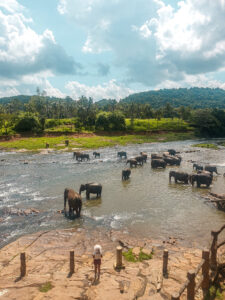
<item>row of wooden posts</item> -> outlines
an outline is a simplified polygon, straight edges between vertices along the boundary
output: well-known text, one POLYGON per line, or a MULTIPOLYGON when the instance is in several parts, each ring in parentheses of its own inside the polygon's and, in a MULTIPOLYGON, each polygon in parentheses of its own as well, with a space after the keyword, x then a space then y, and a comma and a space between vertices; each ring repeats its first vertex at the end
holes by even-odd
MULTIPOLYGON (((210 271, 215 273, 217 269, 217 251, 219 247, 225 245, 225 241, 219 244, 218 243, 218 235, 225 229, 225 225, 218 231, 211 231, 212 239, 212 243, 209 251, 207 248, 202 251, 202 259, 200 263, 195 270, 190 270, 187 274, 187 280, 181 287, 179 291, 171 295, 171 300, 180 300, 181 296, 187 288, 187 300, 195 300, 196 291, 201 287, 204 295, 205 295, 209 289, 210 285, 210 271), (202 271, 202 276, 200 281, 196 284, 196 277, 200 270, 202 271)), ((122 257, 122 247, 117 245, 116 252, 116 261, 113 267, 117 270, 124 268, 122 257)), ((167 249, 164 249, 163 254, 163 260, 162 273, 165 278, 168 274, 168 263, 169 253, 167 249)), ((21 274, 21 278, 26 275, 26 257, 25 253, 21 253, 20 257, 21 263, 21 269, 20 267, 21 274)), ((75 269, 74 251, 70 251, 70 276, 74 273, 75 269)))

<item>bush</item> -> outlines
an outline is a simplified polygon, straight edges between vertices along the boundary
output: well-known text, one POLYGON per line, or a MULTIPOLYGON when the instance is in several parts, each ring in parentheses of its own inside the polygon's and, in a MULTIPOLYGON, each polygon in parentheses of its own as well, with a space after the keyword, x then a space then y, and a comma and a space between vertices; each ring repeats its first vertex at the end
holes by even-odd
POLYGON ((45 128, 50 128, 55 127, 59 125, 59 121, 56 119, 49 119, 47 120, 46 120, 45 124, 45 128))
POLYGON ((18 120, 14 128, 16 132, 40 132, 41 130, 41 124, 40 124, 38 119, 34 116, 25 116, 18 120))
POLYGON ((123 114, 119 112, 115 112, 111 113, 102 112, 97 116, 96 125, 96 129, 105 130, 103 131, 114 130, 112 131, 124 130, 126 129, 125 118, 123 114))

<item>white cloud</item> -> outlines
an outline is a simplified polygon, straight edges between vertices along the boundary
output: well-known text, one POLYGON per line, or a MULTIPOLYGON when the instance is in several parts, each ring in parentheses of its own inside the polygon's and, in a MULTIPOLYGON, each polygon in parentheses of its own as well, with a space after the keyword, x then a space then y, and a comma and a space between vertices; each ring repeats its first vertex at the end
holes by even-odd
POLYGON ((37 74, 44 71, 50 71, 54 73, 69 74, 74 73, 82 67, 79 64, 75 63, 74 59, 66 54, 63 48, 56 43, 53 32, 51 30, 47 29, 41 34, 36 33, 29 25, 32 20, 24 16, 23 12, 24 8, 15 0, 1 0, 0 7, 0 78, 18 78, 21 76, 29 74, 37 74))
POLYGON ((91 86, 87 86, 89 85, 82 84, 76 81, 71 81, 66 84, 66 88, 69 92, 72 98, 77 99, 81 96, 91 97, 96 101, 105 98, 110 98, 120 100, 118 99, 123 98, 134 92, 134 91, 122 85, 117 83, 116 80, 110 80, 110 81, 101 85, 91 86))
POLYGON ((184 82, 188 75, 208 74, 219 70, 225 66, 225 21, 225 0, 188 0, 178 1, 176 6, 166 4, 161 0, 125 0, 121 1, 109 0, 89 0, 85 1, 79 0, 59 0, 58 10, 65 15, 69 16, 77 25, 82 27, 86 33, 86 40, 82 50, 87 53, 101 53, 105 51, 111 51, 114 61, 114 67, 120 68, 127 82, 141 83, 149 87, 161 86, 165 82, 184 82), (105 22, 106 26, 101 26, 105 22))

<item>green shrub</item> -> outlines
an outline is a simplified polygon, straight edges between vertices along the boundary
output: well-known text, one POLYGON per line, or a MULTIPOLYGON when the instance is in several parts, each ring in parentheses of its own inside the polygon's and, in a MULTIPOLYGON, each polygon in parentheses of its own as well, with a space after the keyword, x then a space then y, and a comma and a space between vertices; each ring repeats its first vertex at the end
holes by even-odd
POLYGON ((30 116, 26 115, 28 116, 24 116, 18 120, 14 128, 16 132, 37 132, 41 131, 41 126, 39 121, 37 117, 33 116, 30 116))
POLYGON ((142 247, 140 250, 139 256, 137 257, 133 254, 133 250, 132 248, 127 251, 128 252, 123 252, 122 254, 127 261, 132 262, 142 262, 143 260, 147 260, 152 259, 152 253, 148 255, 148 254, 142 252, 142 247))
POLYGON ((51 283, 52 282, 47 282, 43 284, 39 289, 39 291, 45 293, 52 289, 53 287, 51 283))

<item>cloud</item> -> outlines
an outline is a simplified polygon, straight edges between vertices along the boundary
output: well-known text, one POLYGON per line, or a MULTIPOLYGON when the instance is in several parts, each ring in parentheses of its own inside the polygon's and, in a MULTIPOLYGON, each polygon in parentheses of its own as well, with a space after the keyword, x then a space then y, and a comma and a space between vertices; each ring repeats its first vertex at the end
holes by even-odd
POLYGON ((62 14, 71 18, 76 24, 84 29, 86 33, 86 40, 82 48, 85 53, 95 53, 100 54, 105 51, 110 52, 114 59, 113 63, 123 74, 124 81, 128 83, 140 83, 149 87, 154 87, 158 85, 163 85, 163 82, 184 82, 188 75, 196 76, 218 71, 225 67, 225 38, 224 34, 225 28, 225 0, 190 0, 178 1, 176 6, 166 4, 160 0, 142 0, 138 1, 132 0, 117 1, 113 0, 89 0, 85 1, 79 0, 59 0, 58 10, 62 14))
POLYGON ((47 29, 41 34, 37 34, 29 25, 32 20, 25 17, 23 13, 24 8, 15 0, 1 0, 0 7, 0 78, 18 78, 24 75, 38 73, 49 70, 56 74, 75 74, 81 70, 82 66, 78 63, 76 63, 72 57, 68 56, 63 48, 56 43, 53 32, 47 29))
POLYGON ((110 70, 110 66, 106 64, 102 63, 98 63, 97 65, 98 75, 101 76, 105 76, 109 74, 110 70))
POLYGON ((91 86, 87 86, 89 85, 82 84, 76 81, 71 81, 66 84, 66 88, 69 92, 72 98, 77 99, 82 96, 91 97, 96 101, 105 98, 110 98, 119 100, 119 99, 129 95, 130 94, 134 93, 134 91, 122 85, 117 83, 116 80, 110 80, 110 81, 101 85, 91 86))

